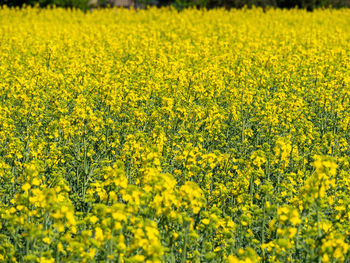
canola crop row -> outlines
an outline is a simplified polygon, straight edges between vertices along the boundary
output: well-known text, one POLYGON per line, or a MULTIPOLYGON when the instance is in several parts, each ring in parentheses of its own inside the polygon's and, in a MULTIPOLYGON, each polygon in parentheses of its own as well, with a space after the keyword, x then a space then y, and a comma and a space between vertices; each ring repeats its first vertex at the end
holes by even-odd
POLYGON ((87 11, 31 8, 13 9, 2 7, 0 11, 0 262, 299 262, 349 262, 350 222, 349 133, 350 119, 350 11, 345 9, 308 12, 301 10, 202 10, 189 9, 179 12, 170 8, 141 10, 111 9, 87 11))

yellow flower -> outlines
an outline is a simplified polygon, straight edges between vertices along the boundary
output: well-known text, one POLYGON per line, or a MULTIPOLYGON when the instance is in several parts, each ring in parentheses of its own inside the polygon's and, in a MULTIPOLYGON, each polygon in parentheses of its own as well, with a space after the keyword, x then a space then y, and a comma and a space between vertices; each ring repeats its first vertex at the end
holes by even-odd
POLYGON ((64 250, 63 246, 61 242, 60 241, 57 245, 57 248, 58 252, 63 252, 64 250))
POLYGON ((51 239, 49 237, 45 237, 44 239, 43 237, 43 242, 47 244, 50 244, 51 243, 51 239))
POLYGON ((210 220, 206 218, 207 219, 203 219, 202 222, 204 225, 208 225, 210 222, 210 220))
POLYGON ((92 224, 95 224, 99 219, 95 216, 91 216, 89 219, 92 224))
POLYGON ((100 227, 96 227, 95 230, 95 239, 99 242, 103 242, 104 240, 104 235, 102 229, 100 227))
POLYGON ((142 263, 140 262, 145 262, 145 256, 141 255, 136 255, 132 257, 129 259, 133 262, 138 262, 142 263))
POLYGON ((24 193, 28 193, 28 191, 31 187, 31 186, 28 182, 23 185, 22 186, 22 190, 26 192, 24 193))

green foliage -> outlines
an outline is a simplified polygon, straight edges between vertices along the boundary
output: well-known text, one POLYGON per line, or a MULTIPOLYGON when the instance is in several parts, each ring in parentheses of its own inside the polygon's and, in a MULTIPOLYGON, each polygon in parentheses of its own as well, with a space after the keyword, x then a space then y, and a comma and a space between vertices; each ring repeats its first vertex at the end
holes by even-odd
POLYGON ((172 3, 175 8, 180 10, 191 7, 207 7, 210 1, 211 0, 174 0, 173 3, 172 3))
POLYGON ((13 6, 17 6, 21 7, 24 5, 38 5, 41 7, 53 6, 54 5, 58 7, 74 8, 78 8, 84 10, 88 9, 89 0, 0 0, 0 6, 2 5, 6 5, 11 7, 13 6))

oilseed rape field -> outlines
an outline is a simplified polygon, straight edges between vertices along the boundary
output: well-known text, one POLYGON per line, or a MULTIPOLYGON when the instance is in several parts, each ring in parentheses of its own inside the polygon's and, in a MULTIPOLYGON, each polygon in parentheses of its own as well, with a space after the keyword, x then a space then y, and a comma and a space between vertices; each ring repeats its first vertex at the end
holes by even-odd
POLYGON ((207 10, 189 9, 179 12, 171 8, 138 10, 128 9, 100 9, 86 12, 53 8, 43 9, 27 7, 20 9, 1 7, 0 12, 0 262, 228 262, 350 262, 350 131, 350 11, 329 9, 307 12, 303 10, 245 9, 228 11, 223 9, 207 10))

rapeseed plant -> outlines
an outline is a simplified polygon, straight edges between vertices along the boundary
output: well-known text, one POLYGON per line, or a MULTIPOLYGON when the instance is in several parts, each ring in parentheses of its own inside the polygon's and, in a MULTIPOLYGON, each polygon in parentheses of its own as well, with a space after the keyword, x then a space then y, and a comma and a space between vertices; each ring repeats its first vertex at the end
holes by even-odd
POLYGON ((189 9, 178 12, 171 8, 139 10, 103 9, 86 12, 56 8, 39 9, 35 7, 13 9, 3 6, 0 12, 0 262, 345 262, 349 261, 350 183, 349 179, 350 77, 349 10, 316 10, 311 13, 304 10, 263 10, 259 8, 236 10, 203 10, 189 9))

